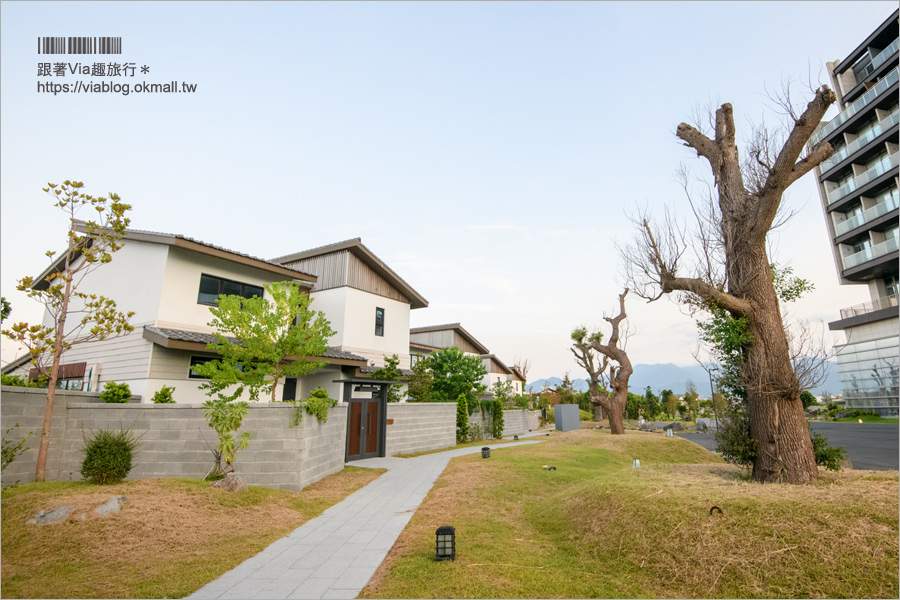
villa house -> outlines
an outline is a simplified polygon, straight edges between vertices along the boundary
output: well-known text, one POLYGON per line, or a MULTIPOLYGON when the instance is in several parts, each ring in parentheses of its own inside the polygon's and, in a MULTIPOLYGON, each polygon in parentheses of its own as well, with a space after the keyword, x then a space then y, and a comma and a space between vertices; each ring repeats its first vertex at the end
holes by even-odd
POLYGON ((522 394, 525 378, 515 367, 510 368, 476 339, 458 323, 440 325, 414 328, 409 331, 409 352, 414 361, 417 356, 425 356, 445 347, 457 347, 466 354, 480 356, 487 373, 481 382, 489 390, 494 383, 501 382, 511 382, 513 394, 522 394))
MULTIPOLYGON (((175 386, 174 399, 180 403, 200 403, 208 398, 198 387, 203 381, 191 367, 217 357, 206 345, 213 341, 210 309, 220 294, 236 294, 248 297, 264 295, 264 284, 294 280, 314 298, 310 308, 323 311, 337 334, 331 338, 329 350, 322 356, 330 363, 323 369, 298 381, 289 379, 275 391, 279 399, 301 398, 318 385, 328 390, 331 398, 342 399, 341 380, 356 379, 384 363, 384 357, 399 354, 402 365, 409 367, 409 310, 426 307, 428 302, 360 242, 359 238, 271 260, 257 258, 179 235, 128 230, 123 248, 113 256, 113 260, 90 274, 78 288, 81 292, 101 294, 115 300, 120 310, 136 312, 131 319, 135 331, 122 337, 79 345, 64 353, 61 374, 63 388, 97 392, 108 381, 125 383, 147 403, 162 386, 175 386)), ((3 368, 3 372, 31 373, 27 355, 3 368)), ((46 287, 45 277, 61 268, 55 262, 35 280, 46 287)))

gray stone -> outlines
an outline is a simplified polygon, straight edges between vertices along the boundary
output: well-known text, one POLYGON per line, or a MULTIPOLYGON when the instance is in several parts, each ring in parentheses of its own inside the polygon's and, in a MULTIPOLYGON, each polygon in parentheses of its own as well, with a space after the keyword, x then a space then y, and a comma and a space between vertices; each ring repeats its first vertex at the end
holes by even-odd
POLYGON ((643 431, 656 431, 656 424, 651 422, 644 422, 643 424, 642 422, 640 429, 643 431))
POLYGON ((708 427, 705 421, 702 421, 698 420, 697 422, 696 429, 699 431, 703 432, 707 432, 708 431, 708 427))
POLYGON ((113 513, 120 513, 122 504, 127 501, 127 497, 123 496, 113 496, 107 501, 94 509, 94 512, 99 515, 104 516, 113 513))
POLYGON ((669 424, 663 427, 663 430, 668 430, 670 429, 674 431, 682 431, 686 428, 680 423, 676 422, 675 423, 669 424))
POLYGON ((61 507, 57 507, 47 511, 41 511, 36 514, 35 517, 26 521, 27 524, 40 525, 45 525, 54 523, 65 520, 75 510, 76 506, 65 506, 61 507))
POLYGON ((235 493, 243 492, 249 490, 248 485, 244 479, 238 475, 232 472, 227 474, 223 479, 213 482, 209 486, 235 493))

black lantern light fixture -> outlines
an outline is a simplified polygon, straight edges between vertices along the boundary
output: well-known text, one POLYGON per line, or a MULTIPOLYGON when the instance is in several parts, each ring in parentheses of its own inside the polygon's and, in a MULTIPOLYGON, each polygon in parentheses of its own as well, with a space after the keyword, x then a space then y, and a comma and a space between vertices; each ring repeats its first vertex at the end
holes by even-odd
POLYGON ((491 450, 489 447, 482 447, 481 452, 482 458, 490 458, 491 450))
POLYGON ((455 560, 455 528, 451 526, 441 526, 436 531, 436 561, 451 560, 455 560))
POLYGON ((519 440, 519 436, 518 435, 514 435, 514 441, 518 441, 519 440))

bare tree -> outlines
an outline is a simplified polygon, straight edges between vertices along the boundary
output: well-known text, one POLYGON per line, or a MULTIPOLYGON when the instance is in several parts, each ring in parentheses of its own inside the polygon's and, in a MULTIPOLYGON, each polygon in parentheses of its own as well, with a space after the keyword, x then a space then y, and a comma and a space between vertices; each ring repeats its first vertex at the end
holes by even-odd
POLYGON ((530 359, 526 358, 514 357, 514 362, 513 366, 521 375, 523 379, 523 385, 522 392, 525 393, 525 387, 527 383, 527 374, 530 369, 531 363, 530 359))
POLYGON ((603 336, 601 332, 590 332, 584 327, 574 330, 571 335, 573 342, 572 351, 578 364, 588 372, 590 378, 589 393, 592 404, 595 408, 595 421, 597 405, 601 406, 609 418, 611 433, 616 434, 624 434, 623 418, 628 394, 628 381, 633 372, 631 363, 624 349, 624 331, 620 331, 621 322, 626 319, 625 298, 629 291, 627 287, 619 297, 619 314, 613 318, 604 316, 604 320, 610 323, 612 328, 608 343, 602 344, 603 336), (601 389, 602 382, 606 385, 601 389))
POLYGON ((638 233, 633 243, 622 250, 627 277, 640 295, 651 301, 671 292, 697 307, 723 309, 736 318, 746 318, 752 340, 744 349, 740 375, 747 392, 751 435, 757 441, 757 454, 752 471, 756 481, 804 483, 817 479, 817 468, 800 398, 800 386, 792 366, 791 353, 772 276, 766 241, 768 232, 776 225, 785 189, 832 154, 832 147, 823 141, 801 156, 811 135, 836 97, 827 86, 823 86, 801 112, 789 109, 790 99, 780 98, 790 123, 783 133, 756 128, 746 161, 739 160, 732 105, 724 104, 716 110, 712 138, 685 122, 677 126, 676 135, 708 162, 712 172, 715 201, 709 207, 698 243, 667 213, 663 226, 653 224, 647 213, 636 218, 638 233), (692 276, 683 276, 685 254, 689 242, 694 242, 693 255, 706 254, 707 260, 696 261, 692 276), (704 251, 703 239, 710 243, 704 251))

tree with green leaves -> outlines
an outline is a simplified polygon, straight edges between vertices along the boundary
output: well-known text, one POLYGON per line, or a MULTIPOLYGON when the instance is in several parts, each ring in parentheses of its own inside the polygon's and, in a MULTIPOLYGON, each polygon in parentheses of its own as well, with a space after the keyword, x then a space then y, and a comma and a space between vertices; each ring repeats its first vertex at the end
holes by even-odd
POLYGON ((11 306, 5 297, 0 296, 0 324, 7 319, 11 312, 11 306))
POLYGON ((469 413, 468 400, 466 394, 460 394, 457 398, 457 422, 456 435, 457 443, 463 443, 468 441, 470 428, 469 427, 469 413))
POLYGON ((411 365, 412 374, 409 378, 408 387, 408 397, 409 401, 420 402, 427 402, 431 401, 434 382, 434 377, 429 366, 429 357, 421 357, 411 365))
POLYGON ((647 386, 645 391, 643 405, 643 416, 647 419, 655 419, 662 411, 662 409, 659 397, 654 394, 650 386, 647 386))
POLYGON ((690 419, 695 419, 699 411, 699 394, 693 381, 687 380, 685 383, 685 387, 684 400, 689 420, 690 419))
MULTIPOLYGON (((391 357, 385 357, 385 366, 382 367, 372 372, 371 376, 373 380, 384 381, 399 381, 405 377, 402 371, 399 367, 399 358, 396 353, 391 357)), ((388 389, 388 402, 394 403, 399 402, 402 398, 402 384, 394 383, 388 389)))
POLYGON ((512 408, 513 404, 514 391, 512 383, 507 381, 497 381, 492 384, 490 390, 495 401, 499 401, 501 406, 504 407, 512 408))
POLYGON ((808 410, 809 408, 817 403, 816 398, 812 393, 807 390, 803 390, 800 394, 800 398, 803 405, 804 410, 808 410))
POLYGON ((42 190, 51 196, 55 205, 65 213, 69 220, 66 249, 61 257, 55 258, 56 252, 50 250, 45 254, 54 262, 52 271, 43 281, 35 281, 29 275, 19 280, 17 289, 44 306, 51 325, 17 323, 2 332, 9 339, 26 347, 38 372, 48 377, 48 390, 35 473, 35 482, 44 482, 56 386, 62 355, 76 345, 105 340, 131 332, 135 329, 128 321, 135 313, 119 311, 114 300, 101 295, 78 291, 86 276, 112 260, 112 255, 124 245, 123 239, 130 220, 124 215, 132 207, 122 202, 117 194, 111 193, 106 197, 96 197, 85 193, 83 182, 66 180, 61 184, 50 184, 42 190), (93 215, 94 220, 80 221, 76 218, 83 209, 93 215))
POLYGON ((572 382, 569 376, 568 370, 564 375, 562 383, 558 386, 556 390, 559 396, 559 404, 577 404, 575 396, 575 392, 572 386, 572 382))
POLYGON ((328 339, 335 334, 323 312, 310 309, 312 300, 307 293, 301 292, 297 282, 279 282, 265 285, 267 297, 219 296, 217 307, 209 309, 214 319, 207 324, 214 328, 217 341, 206 346, 219 354, 218 359, 193 367, 195 373, 210 379, 199 387, 207 390, 207 395, 233 401, 247 391, 251 400, 257 401, 261 392, 265 392, 275 402, 277 385, 286 377, 302 377, 315 372, 329 363, 320 356, 328 350, 328 339), (228 394, 222 393, 230 388, 232 392, 228 394), (232 337, 226 337, 223 332, 228 332, 232 337))
POLYGON ((486 388, 481 382, 487 372, 480 357, 463 353, 459 348, 450 346, 435 352, 429 357, 429 363, 434 379, 431 401, 440 402, 453 402, 461 395, 466 396, 469 414, 473 413, 479 406, 479 398, 484 392, 486 388))
POLYGON ((243 419, 249 413, 249 404, 245 401, 234 401, 220 397, 215 399, 204 402, 202 411, 207 420, 209 425, 216 433, 219 439, 217 446, 213 451, 215 462, 214 466, 209 476, 217 477, 234 471, 234 464, 238 451, 248 448, 253 436, 248 432, 242 432, 240 436, 235 437, 235 433, 241 427, 243 419))
POLYGON ((660 398, 665 411, 670 418, 674 419, 677 413, 680 403, 680 399, 676 396, 672 390, 666 389, 661 391, 660 398))

